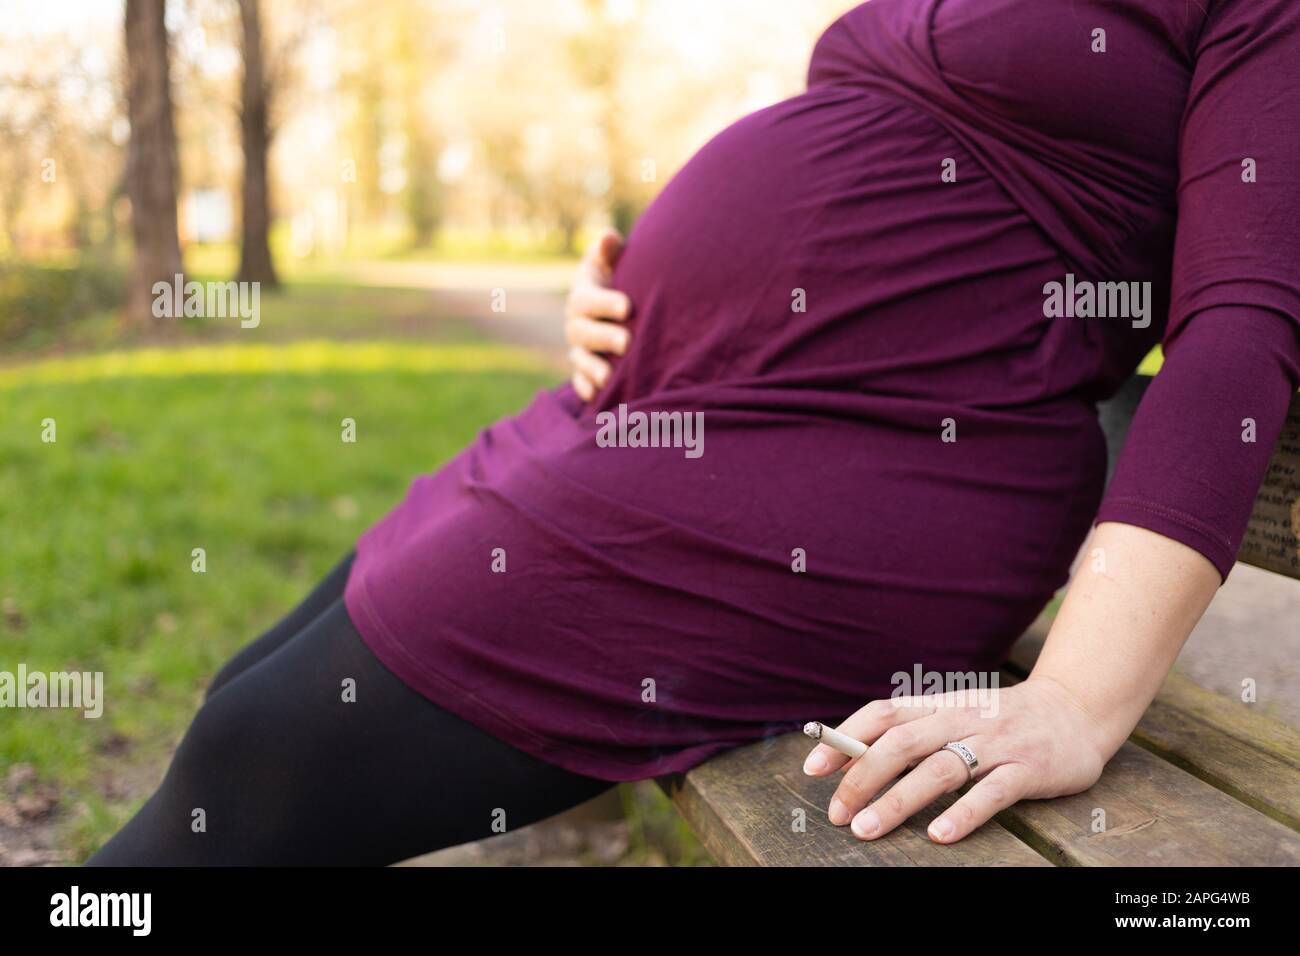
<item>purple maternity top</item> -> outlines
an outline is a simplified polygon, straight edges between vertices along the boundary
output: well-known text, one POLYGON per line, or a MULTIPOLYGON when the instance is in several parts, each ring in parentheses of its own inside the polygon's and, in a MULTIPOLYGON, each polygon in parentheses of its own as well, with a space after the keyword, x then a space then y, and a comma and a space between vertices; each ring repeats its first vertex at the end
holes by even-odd
POLYGON ((852 710, 895 689, 894 675, 992 669, 1054 591, 1095 519, 1135 524, 1192 546, 1227 576, 1300 371, 1300 1, 1282 0, 874 0, 846 12, 816 43, 804 93, 744 118, 715 137, 670 181, 634 227, 613 280, 633 300, 632 346, 595 402, 585 406, 568 386, 539 394, 527 409, 488 428, 454 460, 414 481, 405 500, 361 538, 346 593, 347 608, 368 645, 400 678, 435 702, 523 750, 574 771, 617 781, 686 769, 721 749, 852 710), (1094 410, 1159 342, 1167 359, 1138 412, 1113 482, 1102 501, 1106 452, 1094 410), (604 410, 636 412, 702 415, 702 449, 598 443, 604 410))

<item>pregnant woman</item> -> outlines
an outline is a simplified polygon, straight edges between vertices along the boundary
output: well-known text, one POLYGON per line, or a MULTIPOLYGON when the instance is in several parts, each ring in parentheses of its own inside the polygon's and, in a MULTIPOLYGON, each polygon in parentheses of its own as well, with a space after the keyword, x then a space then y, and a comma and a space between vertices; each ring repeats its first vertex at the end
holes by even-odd
POLYGON ((1300 3, 1279 0, 876 0, 848 11, 817 42, 805 93, 744 118, 700 150, 645 212, 621 249, 608 237, 586 264, 590 276, 570 300, 575 380, 488 429, 452 462, 423 477, 303 605, 223 669, 158 791, 92 863, 386 863, 535 821, 622 782, 689 768, 720 751, 827 717, 873 748, 854 763, 819 745, 804 771, 842 775, 828 818, 862 839, 877 839, 945 792, 975 783, 928 828, 935 842, 957 842, 1010 803, 1087 789, 1148 706, 1184 641, 1231 566, 1300 369, 1300 3), (1097 526, 1032 677, 979 706, 891 705, 895 673, 991 671, 1060 585, 1093 524, 1097 526), (1103 500, 1105 453, 1094 410, 1160 341, 1167 359, 1136 416, 1118 471, 1103 500), (610 439, 607 414, 676 413, 700 424, 701 453, 610 439))

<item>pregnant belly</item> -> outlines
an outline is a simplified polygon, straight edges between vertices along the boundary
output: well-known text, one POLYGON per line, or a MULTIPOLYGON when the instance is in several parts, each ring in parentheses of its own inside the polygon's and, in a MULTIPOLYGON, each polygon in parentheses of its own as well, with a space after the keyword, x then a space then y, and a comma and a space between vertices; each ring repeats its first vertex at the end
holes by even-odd
POLYGON ((613 282, 633 300, 632 345, 597 404, 606 407, 668 391, 722 381, 780 380, 801 387, 861 388, 869 381, 981 354, 1018 337, 1038 340, 1043 266, 1055 259, 1039 233, 938 122, 914 109, 858 89, 825 85, 747 116, 707 143, 665 187, 633 228, 613 282), (945 181, 944 169, 955 169, 958 182, 945 181))

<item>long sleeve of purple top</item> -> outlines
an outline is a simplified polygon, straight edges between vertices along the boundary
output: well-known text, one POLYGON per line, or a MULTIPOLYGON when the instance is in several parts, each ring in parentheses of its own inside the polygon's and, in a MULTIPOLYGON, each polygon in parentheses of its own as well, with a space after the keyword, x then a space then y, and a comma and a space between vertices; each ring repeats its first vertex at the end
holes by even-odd
POLYGON ((1139 408, 1097 520, 1139 525, 1191 546, 1211 560, 1225 579, 1230 572, 1270 457, 1300 379, 1300 60, 1295 54, 1300 4, 1253 4, 1239 1, 1218 4, 1202 28, 1182 129, 1171 313, 1164 340, 1165 362, 1139 408))

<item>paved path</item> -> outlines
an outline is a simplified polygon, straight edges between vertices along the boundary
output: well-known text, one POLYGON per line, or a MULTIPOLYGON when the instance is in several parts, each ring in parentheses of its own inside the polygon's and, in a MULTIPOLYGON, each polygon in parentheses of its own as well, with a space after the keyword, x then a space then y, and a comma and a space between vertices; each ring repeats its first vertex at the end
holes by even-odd
POLYGON ((539 348, 557 363, 562 363, 565 350, 563 327, 563 306, 576 265, 568 262, 535 264, 360 262, 347 266, 341 275, 360 284, 397 288, 422 288, 430 291, 430 317, 467 318, 493 336, 509 342, 539 348), (500 300, 497 290, 504 290, 504 311, 496 311, 493 303, 500 300))

